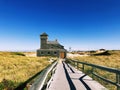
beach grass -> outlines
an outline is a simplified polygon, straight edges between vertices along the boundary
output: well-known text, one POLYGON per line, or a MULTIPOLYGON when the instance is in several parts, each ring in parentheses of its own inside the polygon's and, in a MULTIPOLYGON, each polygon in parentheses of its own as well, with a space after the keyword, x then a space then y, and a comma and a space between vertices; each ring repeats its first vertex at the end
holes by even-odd
MULTIPOLYGON (((112 68, 116 68, 116 69, 120 70, 120 50, 111 50, 107 52, 111 55, 106 55, 92 56, 83 56, 73 57, 69 59, 77 60, 82 62, 86 62, 92 64, 99 65, 112 68)), ((96 71, 97 73, 98 74, 104 77, 105 78, 110 79, 110 80, 115 82, 116 80, 116 74, 110 73, 109 72, 97 69, 96 71)), ((116 90, 116 87, 111 84, 108 83, 103 81, 102 80, 95 77, 94 79, 96 80, 106 87, 110 90, 116 90)), ((91 70, 91 67, 87 66, 85 66, 85 72, 90 74, 91 70)))
POLYGON ((0 90, 12 90, 19 85, 24 82, 28 79, 34 75, 38 72, 40 71, 50 64, 49 59, 51 57, 31 57, 25 56, 27 55, 22 52, 0 52, 0 90))

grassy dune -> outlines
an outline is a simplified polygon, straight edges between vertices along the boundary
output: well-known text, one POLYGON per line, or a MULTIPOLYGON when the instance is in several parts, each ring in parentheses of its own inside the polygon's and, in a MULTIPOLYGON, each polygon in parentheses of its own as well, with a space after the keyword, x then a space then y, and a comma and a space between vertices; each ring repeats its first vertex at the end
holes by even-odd
POLYGON ((94 56, 88 56, 84 57, 86 56, 82 57, 81 56, 79 57, 75 57, 71 59, 79 60, 85 62, 92 63, 93 64, 105 66, 115 68, 120 68, 120 51, 110 51, 108 52, 112 55, 108 55, 94 56))
MULTIPOLYGON (((110 55, 106 55, 96 56, 88 56, 80 57, 82 56, 72 58, 72 59, 77 60, 79 60, 83 62, 91 63, 96 65, 107 66, 108 67, 120 69, 120 51, 118 50, 114 51, 109 51, 110 55)), ((113 81, 117 80, 116 79, 116 75, 105 71, 100 70, 96 70, 97 73, 105 78, 109 79, 113 81)), ((94 78, 110 90, 116 90, 116 87, 112 85, 102 81, 100 79, 94 78)), ((91 69, 91 67, 85 66, 86 70, 86 72, 88 72, 89 73, 91 69)))
POLYGON ((11 90, 15 87, 19 85, 21 83, 25 81, 38 72, 44 68, 49 64, 50 64, 49 59, 49 57, 26 57, 25 54, 18 52, 0 52, 0 90, 3 90, 4 87, 4 90, 11 90))

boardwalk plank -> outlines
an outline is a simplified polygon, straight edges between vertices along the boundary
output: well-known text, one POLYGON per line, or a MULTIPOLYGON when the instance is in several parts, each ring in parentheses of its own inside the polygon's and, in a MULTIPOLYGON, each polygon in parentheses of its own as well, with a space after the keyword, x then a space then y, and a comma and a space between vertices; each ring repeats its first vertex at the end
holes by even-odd
POLYGON ((48 90, 70 90, 69 84, 66 77, 63 66, 62 62, 61 64, 60 62, 57 66, 57 68, 54 75, 53 80, 51 83, 51 84, 48 90))
POLYGON ((60 62, 59 62, 56 68, 56 70, 54 76, 52 77, 53 79, 50 84, 49 88, 46 90, 108 90, 96 81, 93 80, 93 79, 86 75, 82 72, 76 69, 70 65, 67 65, 64 61, 64 64, 60 62), (72 88, 74 89, 71 89, 72 88))

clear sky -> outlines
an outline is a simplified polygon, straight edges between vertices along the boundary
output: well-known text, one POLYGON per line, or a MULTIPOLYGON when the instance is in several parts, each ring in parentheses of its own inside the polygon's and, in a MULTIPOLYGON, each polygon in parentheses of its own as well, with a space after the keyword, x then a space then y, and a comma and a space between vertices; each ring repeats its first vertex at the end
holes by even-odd
POLYGON ((103 48, 108 49, 120 49, 120 0, 0 0, 0 51, 3 50, 34 50, 38 49, 40 45, 39 35, 44 32, 46 32, 49 36, 49 40, 53 40, 58 39, 59 43, 63 45, 64 45, 66 49, 72 48, 72 50, 91 50, 103 48))

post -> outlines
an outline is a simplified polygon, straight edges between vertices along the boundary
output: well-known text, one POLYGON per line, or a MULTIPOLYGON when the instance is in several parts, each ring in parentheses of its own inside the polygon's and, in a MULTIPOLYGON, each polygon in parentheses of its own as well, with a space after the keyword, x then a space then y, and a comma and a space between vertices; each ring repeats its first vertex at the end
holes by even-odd
POLYGON ((92 67, 92 79, 94 79, 94 74, 93 76, 94 71, 94 67, 92 67))
POLYGON ((77 63, 76 61, 75 67, 77 68, 77 63))
POLYGON ((28 83, 26 86, 26 90, 30 90, 31 85, 28 83))
POLYGON ((84 73, 84 64, 82 64, 82 70, 84 73))
MULTIPOLYGON (((116 73, 116 84, 118 84, 119 86, 120 82, 120 75, 116 73)), ((120 87, 118 86, 117 85, 117 90, 120 90, 120 87)))
POLYGON ((75 61, 73 61, 74 63, 74 68, 75 66, 75 61))
POLYGON ((53 70, 51 70, 50 73, 51 77, 53 73, 53 70))
POLYGON ((77 61, 77 69, 79 69, 79 63, 77 61))

